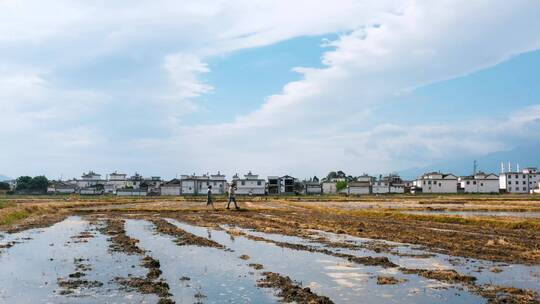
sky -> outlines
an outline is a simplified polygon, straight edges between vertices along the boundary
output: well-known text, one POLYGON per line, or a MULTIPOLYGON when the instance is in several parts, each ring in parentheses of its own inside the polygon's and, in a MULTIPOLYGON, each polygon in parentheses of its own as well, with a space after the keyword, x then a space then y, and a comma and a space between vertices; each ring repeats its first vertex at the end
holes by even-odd
MULTIPOLYGON (((540 143, 540 3, 535 0, 443 0, 439 1, 401 0, 309 0, 287 1, 276 0, 94 1, 70 0, 0 0, 0 174, 12 177, 44 174, 51 178, 77 177, 91 169, 104 175, 114 171, 170 178, 182 174, 214 172, 269 175, 321 176, 332 170, 342 170, 352 175, 386 173, 471 157, 479 160, 490 155, 540 143)), ((540 165, 540 157, 523 165, 540 165)))

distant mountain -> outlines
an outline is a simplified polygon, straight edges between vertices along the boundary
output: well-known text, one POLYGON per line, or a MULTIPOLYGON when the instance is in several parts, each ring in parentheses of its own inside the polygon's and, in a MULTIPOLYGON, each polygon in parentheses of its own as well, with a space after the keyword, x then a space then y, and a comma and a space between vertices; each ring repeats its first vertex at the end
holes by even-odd
POLYGON ((509 151, 501 151, 482 156, 459 158, 433 164, 429 166, 417 168, 412 168, 398 172, 404 179, 411 179, 430 171, 439 171, 443 173, 452 173, 458 175, 470 175, 473 171, 473 163, 476 159, 478 163, 478 170, 488 173, 500 174, 500 162, 504 163, 505 170, 507 170, 508 162, 512 163, 512 170, 516 170, 516 164, 520 164, 520 168, 529 167, 535 167, 540 168, 540 144, 518 147, 509 151))
POLYGON ((6 177, 8 176, 2 175, 0 173, 0 181, 10 180, 12 178, 6 177))

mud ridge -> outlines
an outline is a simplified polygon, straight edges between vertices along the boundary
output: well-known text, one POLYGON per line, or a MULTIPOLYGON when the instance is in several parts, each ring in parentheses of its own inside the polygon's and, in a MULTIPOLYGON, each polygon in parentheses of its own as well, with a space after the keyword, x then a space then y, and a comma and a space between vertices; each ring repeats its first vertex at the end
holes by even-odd
POLYGON ((307 287, 303 288, 299 283, 292 281, 289 277, 271 272, 263 272, 263 278, 259 280, 257 286, 265 288, 270 288, 278 290, 278 296, 286 303, 311 304, 334 304, 328 297, 318 295, 314 293, 307 287))
POLYGON ((150 221, 153 223, 157 232, 175 237, 175 243, 180 246, 189 245, 199 246, 204 247, 211 247, 220 249, 224 249, 226 247, 212 240, 206 238, 200 237, 185 231, 163 219, 151 219, 150 221))
POLYGON ((92 270, 91 264, 83 263, 88 261, 88 259, 80 258, 75 258, 74 261, 75 269, 74 273, 69 274, 67 278, 58 278, 57 281, 58 286, 61 288, 59 294, 64 295, 69 295, 75 293, 76 290, 96 288, 103 286, 103 282, 81 279, 86 276, 86 272, 92 270))
POLYGON ((107 219, 105 223, 105 227, 101 228, 102 232, 111 236, 109 240, 111 242, 110 246, 110 250, 114 252, 123 252, 127 254, 134 254, 144 256, 141 260, 140 265, 148 270, 146 277, 127 277, 129 278, 116 277, 115 281, 127 289, 132 289, 144 294, 154 294, 158 296, 160 304, 171 304, 176 303, 169 298, 172 296, 169 292, 170 288, 167 282, 159 276, 163 273, 160 269, 160 262, 152 257, 145 255, 146 251, 138 247, 139 240, 128 237, 125 230, 125 221, 122 219, 107 219))
POLYGON ((529 290, 503 286, 497 286, 488 284, 480 285, 476 284, 476 278, 474 277, 460 274, 454 270, 437 270, 415 269, 400 268, 400 271, 406 274, 415 274, 430 279, 432 279, 451 284, 461 284, 472 292, 488 300, 488 303, 499 303, 530 304, 536 304, 540 303, 537 292, 529 290))

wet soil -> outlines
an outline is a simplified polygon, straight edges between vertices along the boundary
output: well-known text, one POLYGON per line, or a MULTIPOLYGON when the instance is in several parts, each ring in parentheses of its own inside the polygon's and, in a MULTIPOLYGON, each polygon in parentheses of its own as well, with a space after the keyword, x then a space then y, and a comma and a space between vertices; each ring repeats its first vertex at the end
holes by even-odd
POLYGON ((312 292, 310 288, 306 287, 303 288, 300 284, 293 281, 288 277, 272 272, 263 272, 264 277, 258 281, 258 287, 271 288, 278 290, 278 296, 286 303, 311 304, 334 304, 328 297, 318 295, 312 292))
POLYGON ((400 280, 390 276, 378 276, 377 279, 377 284, 380 285, 395 285, 405 281, 404 280, 400 280))
POLYGON ((87 275, 86 271, 87 272, 92 270, 92 266, 86 262, 89 260, 82 258, 75 258, 74 261, 76 272, 69 274, 67 278, 58 278, 57 281, 58 286, 61 288, 59 294, 64 295, 74 294, 76 290, 84 289, 97 288, 103 286, 103 283, 98 281, 81 279, 87 275))
MULTIPOLYGON (((310 234, 309 230, 313 229, 342 234, 343 233, 358 237, 421 245, 437 253, 503 262, 526 264, 540 264, 540 232, 524 229, 485 228, 451 223, 430 222, 407 219, 396 220, 392 218, 342 214, 306 209, 299 211, 274 210, 237 212, 186 212, 169 214, 177 219, 204 226, 213 226, 227 224, 256 230, 264 232, 304 237, 310 234)), ((378 248, 382 252, 392 248, 378 248)))
POLYGON ((211 247, 220 249, 224 249, 224 246, 212 240, 205 238, 203 238, 187 232, 170 223, 163 219, 157 219, 153 218, 155 219, 150 219, 155 226, 156 232, 161 233, 175 237, 175 243, 180 246, 187 245, 192 245, 206 247, 211 247))
POLYGON ((159 303, 175 303, 170 299, 169 284, 160 278, 162 272, 160 269, 160 262, 150 256, 146 255, 146 251, 137 246, 139 241, 126 235, 125 227, 125 221, 122 219, 109 219, 106 220, 106 225, 101 229, 103 233, 111 236, 109 240, 111 242, 109 250, 123 252, 127 254, 144 256, 141 260, 141 266, 148 269, 146 277, 131 277, 125 278, 119 277, 115 278, 115 281, 129 290, 136 290, 141 293, 146 294, 156 294, 159 298, 159 303))

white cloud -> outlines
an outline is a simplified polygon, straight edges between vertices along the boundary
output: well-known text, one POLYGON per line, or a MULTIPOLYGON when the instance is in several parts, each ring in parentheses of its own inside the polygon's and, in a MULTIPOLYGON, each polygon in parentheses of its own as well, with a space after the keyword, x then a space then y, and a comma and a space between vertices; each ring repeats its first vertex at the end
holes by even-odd
MULTIPOLYGON (((0 127, 15 128, 18 135, 3 133, 0 138, 12 144, 2 152, 4 159, 19 158, 20 151, 45 146, 46 158, 62 155, 74 161, 105 167, 123 164, 170 174, 172 170, 214 170, 222 168, 230 172, 250 168, 265 173, 283 173, 312 174, 336 168, 347 168, 348 172, 389 170, 418 164, 416 156, 419 152, 434 160, 461 153, 478 154, 493 152, 515 143, 505 138, 536 138, 528 127, 538 121, 537 108, 511 116, 503 125, 486 118, 483 124, 465 121, 458 125, 399 125, 391 123, 373 124, 373 116, 382 114, 375 107, 381 103, 392 103, 396 96, 432 83, 468 74, 496 64, 518 54, 540 48, 540 5, 535 1, 385 1, 327 0, 307 1, 178 1, 162 0, 150 2, 117 1, 113 2, 0 0, 0 67, 8 69, 0 79, 0 127), (339 38, 325 43, 328 48, 322 59, 325 68, 297 67, 303 79, 286 84, 282 91, 268 97, 256 111, 222 124, 185 125, 180 118, 199 109, 196 98, 220 89, 218 84, 204 83, 201 76, 211 71, 204 60, 239 50, 268 45, 296 37, 338 32, 339 38), (92 68, 108 57, 132 59, 129 64, 153 63, 152 75, 143 81, 131 81, 130 90, 102 89, 58 80, 63 73, 92 68), (129 138, 112 139, 120 127, 134 130, 129 138), (167 130, 153 130, 154 125, 167 126, 167 130), (49 141, 58 141, 58 146, 46 146, 49 141)), ((19 162, 1 173, 17 175, 20 167, 30 171, 35 164, 19 162)), ((113 83, 117 80, 106 71, 100 73, 113 83)), ((50 164, 50 170, 56 170, 59 160, 50 164)))

